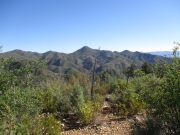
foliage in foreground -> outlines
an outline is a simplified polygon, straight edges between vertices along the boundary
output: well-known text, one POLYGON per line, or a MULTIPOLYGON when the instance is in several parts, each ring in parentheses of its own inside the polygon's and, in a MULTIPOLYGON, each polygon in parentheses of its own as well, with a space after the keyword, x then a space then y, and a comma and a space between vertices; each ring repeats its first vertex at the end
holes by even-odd
MULTIPOLYGON (((163 71, 160 75, 156 74, 135 78, 132 83, 133 83, 133 87, 140 95, 144 102, 146 102, 147 106, 147 118, 148 116, 146 123, 146 134, 179 134, 180 132, 180 58, 176 56, 176 52, 178 48, 177 47, 174 53, 174 57, 172 63, 166 63, 158 65, 156 69, 160 69, 163 71)), ((157 71, 154 72, 157 73, 157 71)))
POLYGON ((128 87, 125 81, 119 79, 117 84, 113 86, 115 90, 111 98, 113 105, 112 104, 113 112, 116 113, 117 115, 124 116, 131 116, 138 113, 143 111, 145 108, 145 103, 140 98, 138 94, 133 90, 128 87))
POLYGON ((0 120, 0 134, 42 134, 47 133, 55 135, 59 134, 61 130, 61 128, 60 124, 53 114, 42 115, 43 105, 43 98, 45 98, 46 97, 42 97, 43 93, 38 87, 32 85, 33 80, 36 75, 37 68, 39 64, 39 63, 35 62, 34 61, 32 66, 32 62, 22 63, 17 62, 12 59, 1 59, 0 64, 0 120), (52 130, 51 126, 55 128, 55 130, 52 130), (40 117, 43 115, 45 117, 40 117))
POLYGON ((42 77, 38 68, 36 67, 42 68, 40 63, 34 61, 32 64, 32 61, 26 62, 22 61, 17 63, 15 59, 1 59, 0 68, 0 132, 2 134, 43 134, 47 133, 53 135, 60 134, 61 130, 61 121, 70 123, 75 124, 74 122, 80 121, 81 125, 90 123, 99 108, 101 103, 99 99, 95 104, 89 99, 88 90, 87 91, 88 86, 87 81, 80 74, 76 80, 73 76, 69 76, 68 80, 53 79, 49 80, 47 78, 37 82, 38 75, 42 77))

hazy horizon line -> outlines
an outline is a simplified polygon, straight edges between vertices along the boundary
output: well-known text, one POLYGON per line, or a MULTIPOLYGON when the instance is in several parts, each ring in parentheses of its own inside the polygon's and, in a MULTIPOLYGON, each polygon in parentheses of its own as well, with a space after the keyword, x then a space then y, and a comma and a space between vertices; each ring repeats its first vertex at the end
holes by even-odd
MULTIPOLYGON (((7 50, 4 51, 2 46, 2 49, 1 53, 4 53, 13 51, 17 50, 29 52, 41 53, 45 53, 50 51, 55 52, 64 53, 69 54, 75 52, 80 49, 86 46, 83 46, 80 48, 70 52, 68 51, 69 52, 65 51, 54 50, 52 49, 51 51, 51 49, 44 51, 40 51, 30 50, 18 48, 7 50)), ((118 52, 122 52, 126 50, 130 51, 131 52, 137 52, 146 53, 150 53, 155 52, 153 53, 158 52, 173 52, 173 48, 172 50, 154 50, 148 51, 134 50, 128 49, 120 50, 116 50, 104 49, 100 49, 101 51, 105 51, 118 52)), ((89 47, 89 48, 94 50, 98 50, 99 49, 95 49, 91 47, 87 46, 85 47, 89 47)))

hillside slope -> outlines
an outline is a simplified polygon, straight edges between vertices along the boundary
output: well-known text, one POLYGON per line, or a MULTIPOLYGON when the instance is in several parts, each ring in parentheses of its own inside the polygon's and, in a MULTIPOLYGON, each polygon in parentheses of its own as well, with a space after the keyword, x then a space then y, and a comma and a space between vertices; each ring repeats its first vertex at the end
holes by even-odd
POLYGON ((156 63, 157 59, 164 59, 166 58, 160 56, 144 53, 136 52, 132 52, 127 50, 120 52, 116 52, 101 50, 92 49, 86 46, 85 46, 80 49, 72 53, 68 54, 50 51, 44 53, 28 52, 20 50, 14 50, 9 52, 1 53, 1 57, 8 57, 13 57, 20 60, 24 59, 31 60, 42 60, 47 61, 49 70, 56 73, 63 73, 63 74, 82 71, 80 72, 83 72, 88 73, 92 71, 95 58, 97 58, 97 61, 96 72, 99 72, 106 71, 112 74, 117 75, 121 75, 127 67, 134 63, 137 67, 141 66, 144 62, 147 62, 152 64, 156 63))

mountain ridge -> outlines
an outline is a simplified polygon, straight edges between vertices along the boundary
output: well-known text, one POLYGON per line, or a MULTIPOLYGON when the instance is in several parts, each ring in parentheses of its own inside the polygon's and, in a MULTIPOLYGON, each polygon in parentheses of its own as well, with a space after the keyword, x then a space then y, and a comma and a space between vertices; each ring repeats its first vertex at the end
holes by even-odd
POLYGON ((159 56, 146 53, 137 52, 132 52, 128 50, 125 50, 121 52, 114 51, 102 50, 93 49, 87 46, 85 46, 72 53, 66 54, 68 53, 63 53, 52 51, 48 51, 44 53, 31 52, 29 51, 15 50, 3 53, 0 54, 2 56, 9 57, 13 57, 20 60, 24 59, 33 60, 43 60, 47 61, 49 70, 56 73, 66 73, 67 71, 74 72, 83 72, 88 73, 92 71, 95 59, 97 59, 96 72, 101 72, 105 71, 115 75, 119 75, 123 74, 124 70, 128 67, 133 63, 138 67, 139 67, 145 62, 152 64, 156 63, 157 58, 158 59, 166 59, 166 58, 159 56))
MULTIPOLYGON (((153 52, 149 52, 147 53, 160 56, 167 57, 173 57, 173 51, 155 51, 153 52)), ((180 56, 180 51, 177 51, 177 56, 180 56)))

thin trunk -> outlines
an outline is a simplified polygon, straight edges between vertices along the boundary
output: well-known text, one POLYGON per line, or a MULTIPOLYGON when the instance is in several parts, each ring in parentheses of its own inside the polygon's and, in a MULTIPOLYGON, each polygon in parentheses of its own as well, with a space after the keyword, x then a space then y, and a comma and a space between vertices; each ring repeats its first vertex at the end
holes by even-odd
POLYGON ((126 82, 126 86, 128 86, 129 77, 127 75, 127 77, 126 80, 127 78, 126 82))
POLYGON ((93 102, 94 98, 94 87, 95 79, 95 75, 96 63, 97 61, 95 57, 95 64, 94 62, 93 72, 92 81, 91 94, 91 99, 93 102))
MULTIPOLYGON (((95 76, 95 72, 96 68, 97 58, 98 55, 96 55, 95 58, 95 60, 93 68, 92 81, 91 94, 91 99, 93 102, 94 98, 94 90, 95 76)), ((99 51, 100 53, 100 49, 99 47, 99 51)))

